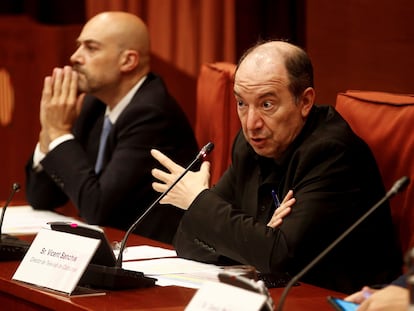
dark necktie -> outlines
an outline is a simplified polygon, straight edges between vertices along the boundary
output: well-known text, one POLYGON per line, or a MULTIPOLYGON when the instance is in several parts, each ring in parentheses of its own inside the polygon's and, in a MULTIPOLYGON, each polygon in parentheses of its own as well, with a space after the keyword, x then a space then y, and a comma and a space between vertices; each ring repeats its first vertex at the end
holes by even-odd
POLYGON ((110 121, 108 116, 106 116, 104 120, 103 128, 101 134, 99 148, 98 154, 95 166, 95 172, 98 173, 101 171, 103 163, 103 156, 107 139, 109 133, 111 129, 112 125, 111 121, 110 121))

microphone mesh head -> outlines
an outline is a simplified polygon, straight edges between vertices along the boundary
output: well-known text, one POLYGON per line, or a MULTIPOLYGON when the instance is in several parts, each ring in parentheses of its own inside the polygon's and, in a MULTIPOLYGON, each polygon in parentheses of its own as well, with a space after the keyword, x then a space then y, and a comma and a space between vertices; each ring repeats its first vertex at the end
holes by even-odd
POLYGON ((200 151, 199 155, 203 158, 207 156, 214 148, 214 144, 211 142, 207 143, 200 151))
POLYGON ((12 189, 16 192, 18 192, 21 188, 20 184, 16 182, 14 184, 13 182, 12 189))
POLYGON ((393 186, 392 189, 392 193, 395 194, 402 191, 407 187, 410 182, 410 180, 407 176, 403 176, 403 177, 396 181, 393 186))

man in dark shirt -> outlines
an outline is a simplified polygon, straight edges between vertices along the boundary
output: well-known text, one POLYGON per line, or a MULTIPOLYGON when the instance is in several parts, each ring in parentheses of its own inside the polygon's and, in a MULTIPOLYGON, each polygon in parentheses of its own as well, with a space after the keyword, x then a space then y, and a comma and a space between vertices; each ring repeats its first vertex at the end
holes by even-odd
MULTIPOLYGON (((230 261, 254 266, 263 273, 296 275, 301 270, 380 199, 385 193, 376 163, 368 146, 356 135, 332 106, 316 106, 312 64, 306 53, 298 47, 283 41, 272 41, 257 45, 246 52, 236 68, 234 88, 242 130, 235 139, 232 154, 232 164, 213 188, 209 189, 209 163, 204 162, 199 172, 189 172, 162 201, 186 210, 176 234, 174 242, 178 255, 183 257, 211 263, 226 263, 230 261), (281 220, 278 207, 291 213, 281 220)), ((342 292, 351 293, 367 283, 371 284, 389 282, 400 273, 402 262, 388 204, 384 204, 326 256, 303 277, 303 281, 342 292)), ((157 169, 153 169, 153 175, 164 183, 153 183, 154 190, 163 191, 183 169, 156 150, 151 153, 171 173, 164 173, 157 169)))
MULTIPOLYGON (((137 16, 124 12, 104 12, 92 18, 84 27, 78 39, 78 48, 71 57, 72 67, 55 68, 52 75, 45 79, 40 108, 41 129, 37 146, 26 167, 27 178, 26 187, 27 201, 36 209, 53 209, 71 201, 77 209, 81 217, 91 224, 110 226, 125 230, 137 219, 157 196, 151 185, 152 180, 151 169, 157 162, 150 155, 150 148, 159 148, 183 165, 187 165, 197 155, 198 149, 192 129, 183 111, 169 93, 162 79, 150 71, 150 47, 147 27, 137 16), (105 143, 100 143, 100 137, 103 130, 104 118, 112 124, 105 143), (102 150, 98 162, 98 152, 100 145, 102 150)), ((159 206, 154 208, 140 225, 137 232, 145 236, 165 242, 171 243, 183 211, 173 206, 166 208, 159 206)))

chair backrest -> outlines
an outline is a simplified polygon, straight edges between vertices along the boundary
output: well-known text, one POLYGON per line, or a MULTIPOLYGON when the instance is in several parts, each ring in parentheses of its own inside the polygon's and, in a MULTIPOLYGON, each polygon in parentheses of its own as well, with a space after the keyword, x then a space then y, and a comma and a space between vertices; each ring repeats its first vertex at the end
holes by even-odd
POLYGON ((200 71, 197 82, 197 99, 196 110, 195 133, 198 143, 201 147, 211 140, 215 146, 209 157, 211 164, 211 184, 215 184, 229 165, 231 161, 231 151, 233 140, 241 126, 238 118, 235 99, 233 93, 233 78, 236 65, 231 63, 221 62, 203 64, 200 71))
POLYGON ((375 157, 381 173, 386 190, 391 188, 395 181, 404 176, 409 177, 411 181, 407 189, 390 200, 391 209, 394 223, 396 227, 404 254, 414 246, 414 139, 413 131, 414 117, 414 95, 364 91, 348 91, 338 94, 335 107, 348 122, 352 128, 370 147, 375 157))

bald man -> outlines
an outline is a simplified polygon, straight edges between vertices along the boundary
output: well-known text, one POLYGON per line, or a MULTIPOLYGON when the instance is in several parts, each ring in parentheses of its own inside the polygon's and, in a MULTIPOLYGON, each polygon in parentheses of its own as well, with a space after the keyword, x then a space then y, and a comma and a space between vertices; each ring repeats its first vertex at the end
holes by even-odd
MULTIPOLYGON (((27 201, 36 209, 52 209, 61 206, 70 200, 78 210, 80 217, 90 224, 105 225, 125 230, 136 220, 158 195, 151 187, 152 178, 150 170, 156 163, 150 155, 150 148, 158 148, 183 165, 188 165, 198 152, 197 144, 189 123, 180 107, 171 96, 161 78, 150 71, 150 42, 147 27, 137 16, 123 12, 105 12, 97 15, 87 22, 77 40, 78 47, 70 59, 72 65, 54 69, 52 75, 45 78, 40 107, 41 129, 37 146, 26 167, 27 179, 26 187, 27 201), (111 123, 108 137, 100 144, 100 138, 105 118, 111 123)), ((170 243, 182 214, 178 208, 171 206, 166 209, 157 207, 144 220, 136 232, 151 238, 170 243)))
MULTIPOLYGON (((209 164, 203 162, 200 171, 187 174, 162 201, 187 210, 181 221, 174 243, 179 256, 207 262, 222 263, 240 263, 255 266, 261 273, 272 273, 280 276, 297 274, 384 195, 384 189, 375 160, 367 145, 353 133, 350 127, 332 106, 319 106, 315 104, 315 95, 312 64, 305 51, 289 43, 281 41, 273 41, 260 44, 249 49, 240 60, 235 73, 234 90, 242 130, 234 141, 231 165, 216 185, 210 189, 208 184, 209 164)), ((394 233, 389 206, 385 203, 303 277, 303 281, 342 292, 351 293, 360 289, 362 285, 388 282, 397 276, 402 266, 401 256, 394 233)), ((183 169, 159 151, 153 149, 152 154, 170 173, 155 168, 152 175, 163 182, 153 184, 154 189, 162 192, 183 169)))

